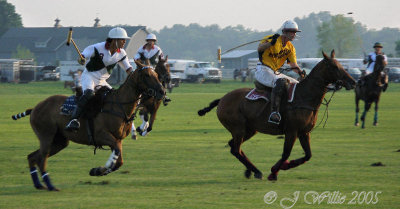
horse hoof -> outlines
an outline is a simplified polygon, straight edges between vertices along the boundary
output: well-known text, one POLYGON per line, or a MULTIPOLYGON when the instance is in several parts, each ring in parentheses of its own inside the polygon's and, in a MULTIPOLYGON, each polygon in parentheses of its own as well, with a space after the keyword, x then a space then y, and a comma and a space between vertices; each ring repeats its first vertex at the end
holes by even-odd
POLYGON ((133 135, 130 137, 134 140, 137 140, 137 135, 133 135))
POLYGON ((277 174, 273 173, 272 173, 268 176, 268 180, 271 181, 277 181, 277 174))
POLYGON ((374 122, 373 125, 376 126, 379 124, 376 122, 374 122))
POLYGON ((35 186, 36 189, 41 190, 47 190, 47 187, 46 187, 42 185, 38 186, 37 187, 35 186))
POLYGON ((250 179, 251 174, 251 170, 245 170, 244 174, 247 179, 250 179))
POLYGON ((61 191, 57 188, 51 188, 53 189, 49 189, 49 191, 61 191))
POLYGON ((286 170, 290 169, 289 164, 291 163, 287 160, 283 162, 280 168, 282 170, 286 170))
POLYGON ((358 127, 359 125, 359 123, 355 123, 355 126, 358 127))
POLYGON ((92 176, 102 176, 104 174, 105 168, 101 167, 97 167, 99 168, 92 168, 89 173, 91 177, 92 176))
POLYGON ((258 179, 262 180, 263 178, 263 174, 260 172, 256 172, 255 174, 254 172, 254 176, 257 180, 258 179))

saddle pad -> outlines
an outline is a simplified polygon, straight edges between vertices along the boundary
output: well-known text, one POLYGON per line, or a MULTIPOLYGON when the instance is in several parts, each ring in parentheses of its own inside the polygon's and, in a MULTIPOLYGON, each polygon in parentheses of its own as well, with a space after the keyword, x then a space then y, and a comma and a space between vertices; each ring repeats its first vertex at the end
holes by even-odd
POLYGON ((291 83, 289 84, 288 93, 288 102, 293 102, 294 97, 295 93, 295 88, 296 90, 297 83, 291 83))
POLYGON ((255 87, 254 89, 253 89, 244 97, 250 100, 254 100, 263 99, 267 101, 265 102, 269 102, 268 96, 269 98, 268 91, 265 91, 261 93, 256 91, 255 87))
POLYGON ((73 96, 68 97, 60 108, 60 114, 65 115, 72 115, 72 114, 74 110, 77 106, 76 101, 76 96, 73 95, 73 96))

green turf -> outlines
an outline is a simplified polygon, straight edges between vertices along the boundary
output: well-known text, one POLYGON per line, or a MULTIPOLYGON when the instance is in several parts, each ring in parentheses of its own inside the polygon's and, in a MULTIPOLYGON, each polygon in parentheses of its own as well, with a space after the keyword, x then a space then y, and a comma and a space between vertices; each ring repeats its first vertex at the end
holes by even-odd
MULTIPOLYGON (((251 82, 245 83, 224 80, 221 84, 183 84, 168 95, 173 101, 166 107, 160 107, 153 131, 147 137, 134 141, 127 137, 124 141, 124 165, 116 172, 103 177, 92 177, 88 175, 90 168, 104 165, 111 152, 99 150, 94 156, 92 147, 79 145, 72 143, 64 150, 49 159, 48 170, 55 186, 61 189, 61 192, 38 191, 33 187, 26 158, 29 153, 37 149, 39 144, 29 125, 29 117, 14 121, 9 117, 13 114, 21 112, 53 94, 71 94, 60 82, 42 82, 26 84, 0 84, 0 208, 250 208, 282 208, 280 201, 287 206, 294 204, 283 198, 294 198, 295 191, 300 191, 298 199, 292 208, 399 208, 400 200, 400 127, 400 93, 400 84, 391 84, 381 98, 379 118, 379 127, 372 126, 373 110, 367 116, 366 130, 354 126, 354 92, 342 90, 335 95, 329 109, 329 118, 325 128, 319 127, 311 133, 311 143, 313 156, 309 162, 292 170, 279 172, 278 182, 272 183, 265 180, 247 179, 243 176, 244 166, 230 154, 229 148, 225 147, 231 135, 220 125, 214 110, 204 117, 197 117, 197 110, 207 106, 211 101, 236 88, 253 86, 251 82), (305 195, 309 190, 321 194, 326 191, 332 194, 336 191, 340 192, 340 197, 346 196, 343 204, 330 204, 326 198, 321 203, 307 204, 304 199, 312 203, 311 195, 305 195), (264 195, 273 190, 279 197, 271 204, 265 204, 264 195), (374 167, 370 164, 380 162, 386 166, 374 167), (348 204, 358 192, 354 204, 348 204), (369 194, 365 200, 363 191, 369 194)), ((272 165, 280 158, 284 141, 274 136, 258 134, 243 145, 243 149, 256 166, 263 172, 266 179, 272 165)), ((296 142, 290 159, 301 157, 303 153, 300 144, 296 142)), ((323 105, 320 111, 320 120, 324 109, 323 105)))

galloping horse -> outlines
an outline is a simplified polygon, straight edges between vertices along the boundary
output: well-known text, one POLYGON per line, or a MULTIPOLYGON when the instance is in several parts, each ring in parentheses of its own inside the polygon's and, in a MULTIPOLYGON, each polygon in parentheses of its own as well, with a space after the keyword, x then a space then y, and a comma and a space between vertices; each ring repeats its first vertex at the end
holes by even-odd
POLYGON ((165 93, 155 73, 149 68, 140 68, 143 66, 138 64, 139 68, 130 73, 124 83, 116 90, 109 92, 104 98, 102 110, 93 120, 94 126, 92 133, 94 144, 88 139, 87 124, 85 123, 86 119, 80 119, 82 125, 78 132, 68 132, 63 129, 70 119, 69 116, 61 115, 60 109, 67 97, 60 95, 55 95, 48 98, 41 102, 33 108, 14 116, 13 120, 30 114, 30 122, 33 130, 39 139, 40 143, 40 148, 28 155, 28 161, 34 186, 38 189, 44 189, 47 188, 40 183, 35 165, 38 165, 42 175, 43 180, 50 191, 59 191, 56 187, 52 185, 48 174, 46 171, 48 157, 54 155, 66 147, 70 140, 76 143, 87 145, 95 145, 96 147, 107 146, 111 147, 112 153, 104 167, 92 168, 90 172, 91 176, 100 176, 105 175, 118 169, 123 164, 122 153, 122 140, 130 133, 131 121, 129 119, 133 114, 140 94, 148 92, 155 94, 157 98, 161 99, 165 93))
POLYGON ((384 57, 382 55, 378 55, 374 66, 374 70, 370 75, 365 76, 364 81, 365 81, 363 85, 357 85, 355 89, 355 99, 356 109, 355 126, 359 126, 358 118, 359 108, 359 101, 360 99, 365 102, 364 111, 361 117, 362 124, 361 128, 365 128, 365 122, 366 114, 369 110, 372 104, 375 103, 375 112, 373 125, 376 126, 378 123, 378 105, 380 98, 381 92, 386 90, 387 86, 387 82, 386 77, 382 75, 383 71, 385 67, 384 61, 384 57))
POLYGON ((338 61, 334 59, 335 51, 331 51, 331 59, 323 52, 324 59, 319 62, 313 69, 309 75, 297 85, 293 103, 288 103, 284 98, 281 105, 282 122, 278 125, 268 122, 268 117, 270 114, 270 104, 266 104, 265 100, 250 101, 244 97, 252 90, 248 88, 237 89, 210 103, 209 107, 199 110, 199 115, 202 116, 218 105, 217 116, 224 127, 231 133, 232 137, 228 144, 231 148, 230 152, 246 167, 245 173, 245 177, 250 178, 252 171, 255 178, 262 179, 263 175, 249 160, 241 148, 242 143, 248 140, 258 132, 266 134, 276 135, 285 134, 284 150, 281 158, 271 169, 271 173, 267 179, 276 181, 279 170, 285 170, 296 167, 306 162, 311 158, 310 133, 316 123, 318 110, 327 91, 328 84, 333 83, 344 85, 347 90, 354 88, 355 84, 354 80, 343 68, 338 61), (287 161, 291 153, 292 148, 297 137, 299 137, 301 145, 305 153, 305 157, 290 161, 287 161))
MULTIPOLYGON (((142 120, 142 123, 136 130, 140 135, 144 136, 148 134, 152 129, 156 116, 156 114, 161 103, 161 100, 154 98, 154 96, 144 94, 140 101, 138 108, 140 109, 139 114, 142 120)), ((157 74, 159 80, 162 84, 165 89, 171 80, 170 71, 168 61, 168 55, 164 60, 159 55, 159 61, 155 67, 155 71, 157 74)), ((135 130, 134 125, 132 128, 132 138, 136 140, 135 130)))

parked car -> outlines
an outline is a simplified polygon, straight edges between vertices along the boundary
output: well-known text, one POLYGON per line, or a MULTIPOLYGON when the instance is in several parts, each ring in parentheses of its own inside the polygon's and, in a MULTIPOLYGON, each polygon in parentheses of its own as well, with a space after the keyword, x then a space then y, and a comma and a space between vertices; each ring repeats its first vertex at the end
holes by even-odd
POLYGON ((392 69, 391 67, 388 73, 388 77, 389 81, 394 82, 400 82, 400 68, 396 67, 393 67, 392 69))
POLYGON ((353 76, 353 79, 357 81, 361 76, 362 74, 361 70, 358 68, 350 68, 346 70, 350 75, 352 78, 353 76))

